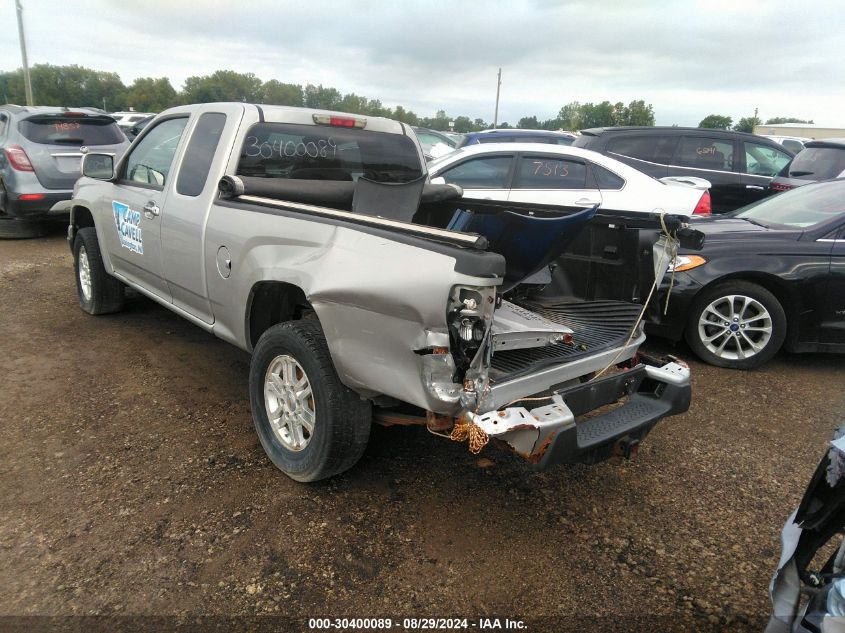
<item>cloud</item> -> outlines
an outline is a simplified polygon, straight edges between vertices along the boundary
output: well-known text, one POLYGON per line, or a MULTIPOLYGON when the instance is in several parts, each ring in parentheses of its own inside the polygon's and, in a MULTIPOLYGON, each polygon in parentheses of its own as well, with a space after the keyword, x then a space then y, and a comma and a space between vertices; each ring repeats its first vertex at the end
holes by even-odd
MULTIPOLYGON (((130 3, 84 0, 60 6, 24 0, 31 63, 76 64, 118 72, 126 83, 140 76, 168 76, 177 88, 186 77, 230 69, 284 82, 321 84, 407 107, 427 116, 442 108, 451 113, 492 120, 498 67, 503 69, 501 120, 515 121, 522 116, 552 117, 567 102, 644 100, 654 105, 659 122, 694 124, 709 113, 749 117, 758 106, 762 116, 788 115, 837 122, 839 101, 845 91, 845 72, 837 62, 845 48, 838 32, 840 6, 835 2, 814 3, 811 10, 801 11, 785 1, 741 2, 714 0, 691 2, 483 2, 476 0, 391 3, 373 0, 340 0, 330 3, 256 1, 241 5, 222 0, 171 1, 135 0, 130 3)), ((0 70, 20 66, 16 37, 0 41, 0 70)), ((14 24, 13 2, 0 7, 0 24, 14 24)))

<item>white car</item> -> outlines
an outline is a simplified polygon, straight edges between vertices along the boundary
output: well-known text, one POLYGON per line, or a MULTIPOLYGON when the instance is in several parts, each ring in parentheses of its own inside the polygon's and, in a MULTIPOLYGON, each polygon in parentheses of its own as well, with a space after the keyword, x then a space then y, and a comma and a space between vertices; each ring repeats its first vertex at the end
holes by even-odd
POLYGON ((525 202, 576 207, 586 207, 600 204, 603 208, 623 211, 652 212, 659 210, 682 215, 711 215, 709 181, 691 177, 669 177, 658 180, 612 158, 593 151, 565 146, 525 143, 499 143, 467 146, 428 163, 430 182, 456 184, 463 188, 465 198, 525 202))
POLYGON ((769 135, 761 135, 780 144, 792 152, 796 154, 804 148, 805 144, 813 139, 806 137, 785 136, 769 135))
POLYGON ((155 113, 148 113, 131 111, 129 112, 113 112, 108 115, 115 119, 119 127, 125 131, 133 127, 137 123, 146 118, 153 115, 155 113))

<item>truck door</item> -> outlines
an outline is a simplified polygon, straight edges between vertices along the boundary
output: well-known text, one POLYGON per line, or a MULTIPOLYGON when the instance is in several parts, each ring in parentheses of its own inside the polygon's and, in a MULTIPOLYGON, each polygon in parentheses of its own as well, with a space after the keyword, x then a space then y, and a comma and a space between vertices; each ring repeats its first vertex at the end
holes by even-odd
POLYGON ((164 206, 171 174, 170 170, 188 120, 188 115, 171 117, 157 122, 137 144, 131 147, 127 156, 120 166, 112 199, 104 201, 111 221, 102 223, 104 240, 115 272, 129 281, 170 302, 171 297, 164 278, 161 250, 161 212, 164 206))
MULTIPOLYGON (((161 215, 162 254, 167 285, 174 304, 207 323, 213 323, 214 319, 207 291, 206 280, 204 226, 208 212, 217 192, 217 184, 222 176, 226 161, 245 107, 238 104, 218 104, 194 117, 186 133, 187 145, 174 175, 166 206, 161 215)), ((213 259, 216 253, 210 253, 213 259)))

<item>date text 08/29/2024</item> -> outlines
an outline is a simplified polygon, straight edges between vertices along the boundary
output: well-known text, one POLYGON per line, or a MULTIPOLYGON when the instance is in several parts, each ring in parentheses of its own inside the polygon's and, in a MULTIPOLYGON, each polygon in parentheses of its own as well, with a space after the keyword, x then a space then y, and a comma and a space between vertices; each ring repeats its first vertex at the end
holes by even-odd
POLYGON ((467 618, 404 618, 400 619, 384 618, 308 618, 308 630, 387 630, 395 628, 400 628, 404 630, 456 630, 460 629, 497 630, 526 630, 527 626, 523 620, 506 618, 479 618, 474 620, 467 618))

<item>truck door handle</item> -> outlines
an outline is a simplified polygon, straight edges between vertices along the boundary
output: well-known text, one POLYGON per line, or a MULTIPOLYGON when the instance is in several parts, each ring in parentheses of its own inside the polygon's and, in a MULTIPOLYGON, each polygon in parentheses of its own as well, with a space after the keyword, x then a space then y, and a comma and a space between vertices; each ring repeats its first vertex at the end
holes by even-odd
POLYGON ((580 206, 592 206, 600 203, 600 201, 587 198, 582 198, 575 201, 574 204, 580 206))
POLYGON ((765 187, 757 185, 746 185, 745 188, 749 190, 755 190, 762 191, 766 188, 765 187))
POLYGON ((146 218, 151 219, 155 216, 160 216, 160 208, 156 205, 154 201, 150 201, 144 205, 143 210, 146 218))

